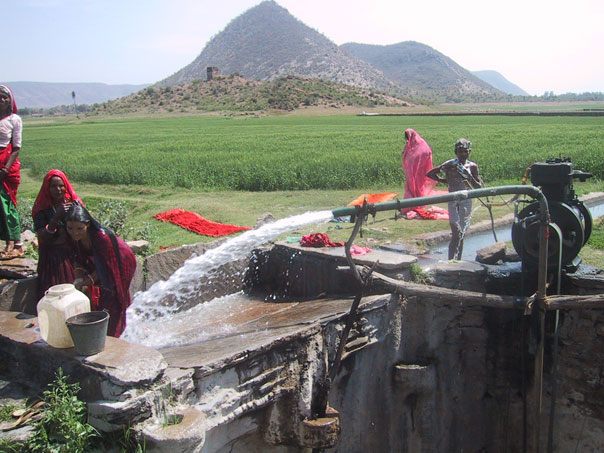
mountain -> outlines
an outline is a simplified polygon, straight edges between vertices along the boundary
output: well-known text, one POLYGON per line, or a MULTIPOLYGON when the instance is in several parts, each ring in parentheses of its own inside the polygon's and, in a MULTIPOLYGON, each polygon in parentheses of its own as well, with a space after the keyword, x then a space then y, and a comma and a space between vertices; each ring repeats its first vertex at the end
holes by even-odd
POLYGON ((531 95, 525 91, 521 88, 508 80, 502 75, 499 72, 491 70, 484 70, 482 71, 472 71, 472 75, 473 74, 484 81, 503 92, 512 95, 527 96, 531 95))
POLYGON ((323 35, 302 23, 274 1, 267 0, 248 10, 230 22, 225 29, 210 40, 200 54, 194 61, 171 76, 159 82, 158 86, 178 85, 198 79, 206 80, 207 67, 217 67, 222 74, 238 74, 248 79, 261 80, 269 80, 288 75, 293 75, 309 78, 314 78, 383 90, 395 90, 396 86, 377 70, 366 63, 343 52, 338 46, 323 35))
POLYGON ((365 61, 381 71, 387 78, 396 83, 411 90, 416 95, 422 97, 437 98, 442 101, 455 100, 462 98, 480 98, 502 96, 502 92, 474 75, 443 54, 428 46, 414 41, 408 41, 389 45, 374 45, 355 43, 347 43, 340 46, 344 51, 353 56, 365 61))
POLYGON ((149 85, 109 85, 101 83, 62 83, 28 82, 18 81, 2 83, 10 87, 14 93, 18 108, 47 108, 62 105, 72 105, 74 101, 72 97, 72 91, 76 94, 75 102, 79 105, 100 103, 127 95, 140 90, 149 85))

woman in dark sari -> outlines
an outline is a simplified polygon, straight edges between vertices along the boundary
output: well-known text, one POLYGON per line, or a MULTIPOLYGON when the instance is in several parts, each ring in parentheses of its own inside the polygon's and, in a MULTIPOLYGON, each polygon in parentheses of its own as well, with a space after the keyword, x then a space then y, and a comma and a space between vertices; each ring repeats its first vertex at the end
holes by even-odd
POLYGON ((72 283, 75 278, 73 263, 74 252, 71 244, 68 240, 64 219, 67 212, 74 203, 84 204, 73 189, 69 181, 63 172, 59 170, 51 170, 46 174, 32 210, 32 216, 39 243, 39 257, 37 270, 39 298, 43 296, 48 288, 55 285, 65 283, 72 283))
POLYGON ((108 335, 119 337, 126 326, 126 310, 131 301, 129 289, 136 267, 136 260, 134 254, 128 245, 110 230, 101 226, 82 205, 74 204, 67 213, 65 217, 66 228, 75 249, 75 276, 74 285, 90 297, 92 310, 107 310, 110 315, 108 330, 108 335))

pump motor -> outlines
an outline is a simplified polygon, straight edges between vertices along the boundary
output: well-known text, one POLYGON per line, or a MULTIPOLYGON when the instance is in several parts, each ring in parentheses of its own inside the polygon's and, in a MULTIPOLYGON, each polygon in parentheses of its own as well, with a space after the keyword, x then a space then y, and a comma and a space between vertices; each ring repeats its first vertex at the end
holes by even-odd
MULTIPOLYGON (((562 237, 561 256, 561 266, 567 270, 572 271, 577 269, 581 261, 577 254, 590 237, 593 221, 590 211, 576 195, 573 186, 573 181, 577 179, 582 182, 591 177, 590 173, 574 169, 571 158, 553 158, 542 162, 536 162, 530 168, 531 183, 540 188, 548 201, 551 223, 556 225, 559 229, 562 237)), ((519 212, 512 227, 512 239, 514 248, 528 266, 537 266, 539 251, 539 202, 532 202, 519 212)), ((548 268, 554 268, 558 266, 560 245, 557 232, 551 226, 548 244, 548 268)))

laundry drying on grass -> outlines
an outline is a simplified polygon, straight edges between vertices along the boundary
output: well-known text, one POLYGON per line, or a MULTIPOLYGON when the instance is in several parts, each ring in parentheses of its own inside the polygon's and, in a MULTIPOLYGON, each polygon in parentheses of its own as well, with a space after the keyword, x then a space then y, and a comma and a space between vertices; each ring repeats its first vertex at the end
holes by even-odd
POLYGON ((172 223, 192 232, 202 235, 214 237, 226 236, 240 231, 251 230, 251 227, 238 226, 214 222, 206 219, 199 214, 181 209, 174 209, 157 214, 153 217, 161 221, 172 223))

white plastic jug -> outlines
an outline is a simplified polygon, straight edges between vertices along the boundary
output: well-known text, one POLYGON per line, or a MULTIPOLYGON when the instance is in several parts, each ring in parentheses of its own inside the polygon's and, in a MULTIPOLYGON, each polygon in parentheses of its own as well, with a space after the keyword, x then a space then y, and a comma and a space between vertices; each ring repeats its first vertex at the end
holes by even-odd
POLYGON ((75 288, 74 284, 60 284, 51 287, 47 290, 44 297, 38 302, 37 307, 38 319, 41 337, 51 346, 57 348, 68 348, 74 346, 71 336, 65 322, 67 318, 85 312, 90 312, 90 302, 87 296, 75 288))

